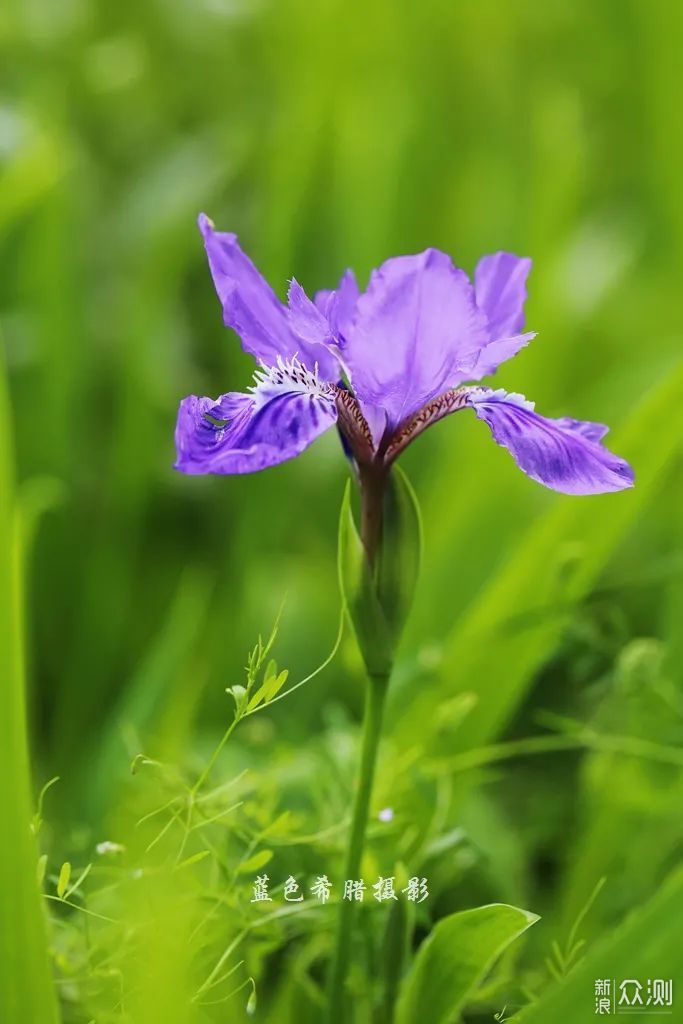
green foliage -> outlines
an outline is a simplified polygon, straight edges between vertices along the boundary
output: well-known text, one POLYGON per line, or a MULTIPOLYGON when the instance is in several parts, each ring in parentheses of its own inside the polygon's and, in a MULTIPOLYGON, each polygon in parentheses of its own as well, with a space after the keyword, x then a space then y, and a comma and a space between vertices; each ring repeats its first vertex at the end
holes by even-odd
POLYGON ((680 963, 679 932, 677 923, 683 910, 683 874, 678 868, 665 883, 657 894, 610 935, 600 942, 565 981, 554 987, 528 1010, 514 1019, 527 1024, 534 1024, 561 1018, 569 1024, 582 1024, 586 1017, 587 994, 593 994, 596 979, 624 979, 624 964, 628 965, 628 977, 637 979, 660 978, 675 978, 680 963))
POLYGON ((432 1024, 447 1024, 454 1019, 494 962, 507 946, 538 920, 537 916, 511 906, 497 904, 466 911, 448 916, 439 921, 418 951, 413 966, 400 991, 396 1019, 397 1024, 419 1024, 428 1012, 432 1024))

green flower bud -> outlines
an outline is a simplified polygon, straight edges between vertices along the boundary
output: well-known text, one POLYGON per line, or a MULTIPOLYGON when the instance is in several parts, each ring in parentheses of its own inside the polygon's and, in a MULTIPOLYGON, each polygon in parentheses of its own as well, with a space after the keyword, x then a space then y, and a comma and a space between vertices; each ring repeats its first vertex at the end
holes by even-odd
MULTIPOLYGON (((382 477, 380 486, 375 486, 369 499, 376 504, 370 517, 374 524, 372 552, 359 534, 352 510, 350 480, 345 492, 340 515, 338 561, 341 592, 368 673, 372 676, 388 676, 391 672, 398 643, 412 603, 420 564, 422 540, 420 514, 415 494, 405 474, 396 466, 382 477)), ((362 497, 368 501, 368 491, 362 497)))

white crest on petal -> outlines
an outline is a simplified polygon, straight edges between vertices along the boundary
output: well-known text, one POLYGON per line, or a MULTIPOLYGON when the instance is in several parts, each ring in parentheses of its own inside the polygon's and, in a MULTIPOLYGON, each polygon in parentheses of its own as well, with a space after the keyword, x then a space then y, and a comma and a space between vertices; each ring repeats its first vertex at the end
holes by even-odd
POLYGON ((312 371, 306 368, 295 355, 291 359, 285 360, 279 355, 275 365, 270 367, 263 365, 254 373, 255 385, 247 389, 254 395, 254 407, 257 411, 268 401, 280 394, 300 393, 315 398, 334 400, 331 385, 318 377, 318 365, 316 361, 312 371))
POLYGON ((534 411, 535 407, 535 402, 526 399, 521 393, 507 392, 501 388, 495 390, 484 387, 471 387, 464 390, 468 391, 469 403, 473 405, 484 403, 493 403, 504 402, 508 404, 513 404, 529 411, 534 411))

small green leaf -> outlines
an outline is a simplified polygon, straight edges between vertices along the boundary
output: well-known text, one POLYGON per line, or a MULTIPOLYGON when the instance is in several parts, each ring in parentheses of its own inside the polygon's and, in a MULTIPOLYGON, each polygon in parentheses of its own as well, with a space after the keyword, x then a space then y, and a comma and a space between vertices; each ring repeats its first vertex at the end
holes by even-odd
POLYGON ((176 865, 174 870, 179 870, 200 862, 210 855, 210 850, 205 849, 186 858, 176 865))
POLYGON ((239 865, 237 869, 238 873, 242 874, 257 871, 268 863, 273 858, 273 851, 269 849, 263 849, 250 857, 239 865))
POLYGON ((268 678, 265 683, 266 691, 265 700, 268 702, 273 699, 282 688, 288 679, 289 674, 289 670, 283 669, 277 676, 268 678))
POLYGON ((71 875, 71 864, 67 861, 62 864, 59 875, 57 885, 57 894, 60 899, 64 898, 69 882, 71 875))
MULTIPOLYGON (((265 681, 250 700, 246 708, 247 712, 254 710, 257 706, 263 702, 268 703, 279 691, 287 680, 289 672, 286 668, 276 675, 266 675, 265 681)), ((274 661, 269 664, 275 666, 274 661)))
POLYGON ((267 834, 270 838, 274 835, 284 835, 288 833, 290 826, 292 816, 292 812, 288 810, 283 812, 265 829, 263 834, 267 834))
POLYGON ((263 684, 262 684, 249 701, 246 708, 246 712, 251 712, 263 702, 265 698, 268 680, 263 684))
POLYGON ((429 1024, 449 1024, 455 1019, 470 996, 476 989, 494 962, 510 943, 539 919, 536 915, 509 905, 495 904, 453 914, 439 921, 420 948, 410 971, 401 987, 396 1016, 396 1024, 423 1024, 428 1016, 429 1024))
POLYGON ((37 876, 37 883, 41 889, 45 878, 47 863, 47 855, 42 853, 37 862, 37 868, 36 872, 37 876))

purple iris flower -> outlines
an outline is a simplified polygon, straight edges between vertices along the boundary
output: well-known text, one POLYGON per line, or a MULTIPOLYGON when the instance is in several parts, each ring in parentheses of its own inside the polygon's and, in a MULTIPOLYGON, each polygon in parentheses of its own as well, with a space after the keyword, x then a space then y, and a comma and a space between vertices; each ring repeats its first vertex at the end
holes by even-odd
POLYGON ((632 467, 601 444, 608 427, 567 417, 551 419, 540 416, 522 395, 475 384, 517 353, 536 335, 523 332, 526 282, 532 261, 504 252, 483 257, 476 266, 473 284, 444 252, 434 249, 388 260, 372 273, 367 289, 361 293, 351 270, 346 272, 336 290, 317 293, 313 302, 293 279, 285 307, 238 245, 235 234, 217 232, 204 214, 199 219, 213 279, 223 310, 225 324, 235 330, 258 364, 249 393, 229 392, 216 399, 191 396, 181 402, 176 429, 177 469, 190 474, 235 474, 261 470, 301 454, 321 433, 337 425, 358 468, 389 465, 418 434, 447 414, 470 408, 528 476, 551 489, 568 494, 590 494, 615 491, 634 485, 632 467))

